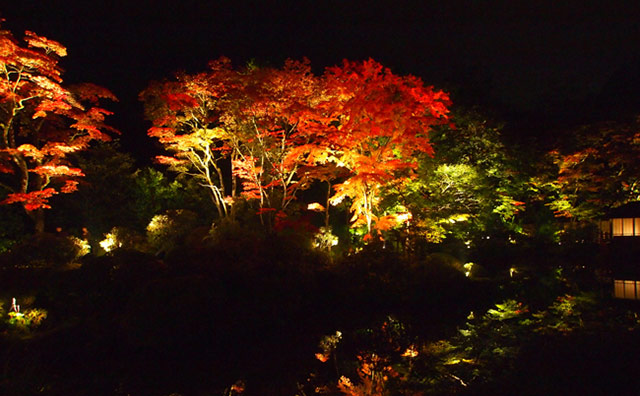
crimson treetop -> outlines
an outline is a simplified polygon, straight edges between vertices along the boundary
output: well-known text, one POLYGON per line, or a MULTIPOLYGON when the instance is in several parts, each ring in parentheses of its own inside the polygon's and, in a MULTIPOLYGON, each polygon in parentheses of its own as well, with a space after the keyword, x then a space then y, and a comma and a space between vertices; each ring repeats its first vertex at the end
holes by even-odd
POLYGON ((344 62, 343 66, 330 68, 320 77, 312 75, 308 62, 287 61, 282 69, 250 67, 235 71, 226 58, 211 63, 209 71, 193 75, 178 74, 176 80, 153 84, 141 94, 148 118, 154 123, 148 134, 159 139, 175 155, 159 158, 176 170, 193 175, 211 190, 213 199, 221 216, 227 215, 227 205, 235 200, 235 181, 240 180, 242 196, 259 201, 261 212, 286 209, 299 189, 307 187, 312 180, 344 180, 335 186, 334 203, 346 198, 351 198, 354 226, 366 224, 367 229, 387 227, 392 221, 374 216, 381 186, 411 175, 407 171, 416 165, 415 152, 432 153, 427 134, 432 125, 448 121, 449 97, 444 93, 424 86, 420 79, 410 76, 397 76, 373 60, 362 62, 344 62), (232 175, 232 188, 225 187, 225 174, 232 175), (231 166, 230 171, 222 172, 221 165, 231 166))

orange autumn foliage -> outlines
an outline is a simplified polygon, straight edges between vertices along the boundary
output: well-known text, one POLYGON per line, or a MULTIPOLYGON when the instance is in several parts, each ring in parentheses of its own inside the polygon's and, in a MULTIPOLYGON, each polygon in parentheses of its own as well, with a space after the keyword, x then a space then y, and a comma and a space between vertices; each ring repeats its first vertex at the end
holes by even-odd
POLYGON ((103 123, 110 112, 97 106, 101 99, 117 100, 113 94, 106 89, 93 84, 85 84, 69 87, 62 86, 62 70, 58 64, 60 57, 66 56, 66 49, 58 42, 39 36, 32 32, 26 32, 23 45, 8 31, 0 29, 0 114, 0 185, 8 194, 1 204, 19 203, 29 212, 49 207, 48 199, 55 194, 75 192, 77 184, 76 178, 83 176, 82 170, 69 165, 68 154, 87 149, 93 140, 110 140, 108 132, 118 132, 103 123))
MULTIPOLYGON (((448 122, 449 97, 446 93, 424 86, 421 80, 412 76, 398 76, 371 59, 360 63, 345 61, 341 67, 329 68, 325 75, 327 90, 334 99, 326 104, 336 120, 326 137, 330 145, 337 153, 340 163, 350 171, 351 175, 346 181, 335 186, 336 194, 331 198, 335 204, 348 197, 352 200, 351 209, 355 225, 365 224, 369 233, 375 225, 375 211, 378 204, 381 187, 390 182, 412 177, 410 170, 417 166, 416 153, 433 154, 428 134, 432 126, 448 122)), ((381 228, 389 228, 389 223, 380 221, 381 228)))
MULTIPOLYGON (((198 74, 178 74, 175 79, 151 84, 140 96, 152 125, 148 134, 158 139, 172 155, 161 159, 177 171, 197 176, 210 190, 221 217, 229 213, 226 202, 231 202, 238 196, 257 201, 261 209, 273 208, 283 212, 296 198, 297 192, 308 187, 315 181, 339 181, 330 202, 337 204, 346 198, 350 200, 354 226, 366 225, 369 231, 374 227, 381 187, 392 181, 412 177, 410 170, 417 166, 416 153, 432 154, 428 133, 431 126, 448 122, 447 109, 450 103, 447 94, 424 85, 420 79, 412 76, 398 76, 375 61, 355 62, 344 61, 343 65, 330 68, 321 76, 313 75, 308 60, 298 61, 287 60, 281 69, 249 67, 235 71, 226 57, 209 64, 209 70, 198 74), (225 180, 224 174, 231 174, 232 181, 225 180)), ((382 216, 377 227, 386 230, 392 227, 392 219, 382 216)))

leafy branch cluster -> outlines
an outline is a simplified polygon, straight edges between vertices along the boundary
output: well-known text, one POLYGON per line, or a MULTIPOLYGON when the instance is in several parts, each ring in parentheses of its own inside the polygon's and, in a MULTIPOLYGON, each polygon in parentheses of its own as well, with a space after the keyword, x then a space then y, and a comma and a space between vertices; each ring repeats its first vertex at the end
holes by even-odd
MULTIPOLYGON (((586 334, 619 330, 627 332, 640 329, 640 319, 637 314, 611 307, 604 308, 601 301, 593 293, 563 294, 547 307, 533 312, 523 303, 510 299, 497 304, 482 314, 470 313, 464 326, 460 327, 450 338, 434 341, 424 341, 410 334, 404 324, 390 316, 379 328, 366 329, 344 336, 349 345, 338 344, 325 348, 326 340, 319 345, 324 351, 316 355, 320 361, 325 362, 340 357, 340 363, 336 365, 337 380, 314 385, 316 393, 354 396, 377 395, 393 395, 458 394, 465 391, 479 391, 514 375, 523 349, 543 339, 566 336, 573 333, 586 334)), ((324 377, 314 374, 311 378, 317 380, 324 377)))

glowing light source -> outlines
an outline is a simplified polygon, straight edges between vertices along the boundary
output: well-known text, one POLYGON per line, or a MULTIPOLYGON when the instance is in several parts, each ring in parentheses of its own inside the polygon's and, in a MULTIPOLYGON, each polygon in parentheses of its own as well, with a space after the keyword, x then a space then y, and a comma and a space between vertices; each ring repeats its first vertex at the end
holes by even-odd
POLYGON ((71 241, 77 246, 79 250, 78 255, 80 257, 84 256, 90 253, 91 251, 91 247, 88 240, 75 237, 70 237, 71 241))
POLYGON ((325 211, 325 207, 319 203, 318 202, 314 202, 309 204, 308 203, 307 210, 321 212, 325 211))
POLYGON ((403 223, 408 221, 412 219, 412 214, 409 212, 405 212, 403 213, 398 213, 396 216, 398 223, 403 223))
POLYGON ((12 302, 11 311, 14 312, 19 313, 20 311, 20 307, 17 303, 17 299, 16 298, 12 298, 12 302))
POLYGON ((640 218, 615 218, 611 220, 612 224, 612 236, 640 236, 640 218))
POLYGON ((640 299, 640 281, 630 280, 624 280, 614 279, 614 297, 617 298, 629 299, 636 300, 640 299))
POLYGON ((329 249, 334 246, 338 245, 340 239, 335 235, 333 234, 331 228, 321 227, 318 232, 314 235, 314 239, 313 244, 315 248, 325 249, 329 249))
POLYGON ((465 276, 468 277, 471 275, 472 268, 474 265, 474 263, 473 262, 469 262, 467 263, 466 263, 462 266, 465 268, 466 272, 465 271, 465 276))
POLYGON ((99 243, 102 248, 107 252, 109 252, 113 250, 122 246, 122 243, 118 241, 116 236, 112 233, 109 233, 105 235, 105 239, 100 242, 99 243))
POLYGON ((401 356, 406 357, 413 358, 417 357, 419 353, 418 352, 414 345, 410 345, 406 350, 401 356))

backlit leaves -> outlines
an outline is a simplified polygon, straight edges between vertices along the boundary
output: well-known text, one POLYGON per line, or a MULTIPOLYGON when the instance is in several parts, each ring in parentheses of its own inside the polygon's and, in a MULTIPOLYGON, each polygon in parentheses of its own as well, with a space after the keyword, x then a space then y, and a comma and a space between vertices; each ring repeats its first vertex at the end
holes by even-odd
POLYGON ((339 162, 352 173, 347 182, 336 186, 336 194, 333 198, 334 202, 349 196, 353 203, 351 208, 357 224, 366 224, 368 231, 372 228, 375 210, 378 204, 380 187, 392 181, 412 177, 413 173, 405 171, 417 167, 417 153, 433 154, 429 140, 428 133, 432 126, 448 122, 447 109, 449 98, 445 93, 424 86, 421 80, 412 76, 399 77, 372 59, 361 63, 345 61, 342 66, 327 69, 325 76, 328 91, 332 97, 332 101, 326 105, 334 115, 335 121, 327 136, 330 145, 338 154, 339 162))
POLYGON ((29 47, 38 48, 44 49, 46 54, 53 52, 58 56, 63 57, 67 55, 66 48, 58 42, 39 36, 34 33, 30 31, 25 31, 25 40, 28 44, 29 47))
POLYGON ((3 203, 21 203, 29 211, 41 208, 48 208, 48 198, 55 194, 75 191, 78 182, 72 179, 84 176, 80 169, 71 167, 68 161, 68 154, 86 149, 93 140, 107 141, 111 137, 105 132, 118 132, 104 124, 105 117, 112 113, 97 106, 101 99, 115 100, 114 95, 106 89, 93 84, 83 84, 67 88, 62 85, 62 71, 58 65, 59 58, 66 55, 66 48, 59 43, 28 31, 24 34, 26 45, 22 46, 8 31, 0 31, 0 171, 5 176, 0 179, 0 184, 9 194, 3 203))
POLYGON ((544 195, 548 205, 557 216, 579 219, 589 219, 598 216, 607 208, 637 200, 640 196, 640 174, 637 170, 640 151, 638 128, 639 123, 637 119, 630 122, 604 123, 584 126, 572 131, 571 135, 575 141, 566 143, 563 147, 550 151, 547 158, 553 168, 549 178, 540 177, 534 180, 538 193, 544 195))
MULTIPOLYGON (((210 63, 208 71, 192 75, 181 73, 172 80, 152 84, 139 96, 145 103, 146 113, 153 124, 148 134, 158 139, 179 160, 189 160, 192 173, 207 180, 206 185, 214 190, 218 207, 224 206, 224 196, 233 196, 238 192, 248 199, 258 201, 261 208, 276 208, 283 210, 296 199, 297 191, 308 188, 314 180, 323 181, 338 180, 331 202, 336 203, 346 198, 351 200, 354 226, 365 224, 369 231, 374 223, 380 188, 389 182, 413 175, 408 171, 417 167, 416 153, 433 153, 427 136, 431 126, 447 122, 448 95, 424 86, 420 79, 411 76, 399 77, 373 60, 362 62, 344 62, 342 66, 328 68, 322 77, 313 75, 308 60, 298 61, 288 60, 281 69, 250 66, 241 70, 234 70, 228 58, 222 58, 210 63), (229 188, 221 174, 227 172, 238 180, 239 191, 229 188), (223 173, 220 167, 227 163, 231 168, 223 173)), ((381 228, 388 229, 391 223, 387 220, 378 222, 381 228)))
POLYGON ((46 209, 51 208, 47 200, 58 192, 52 188, 45 188, 47 189, 25 193, 13 193, 8 195, 6 199, 0 202, 0 204, 9 204, 18 203, 22 204, 27 211, 33 211, 39 209, 46 209))

